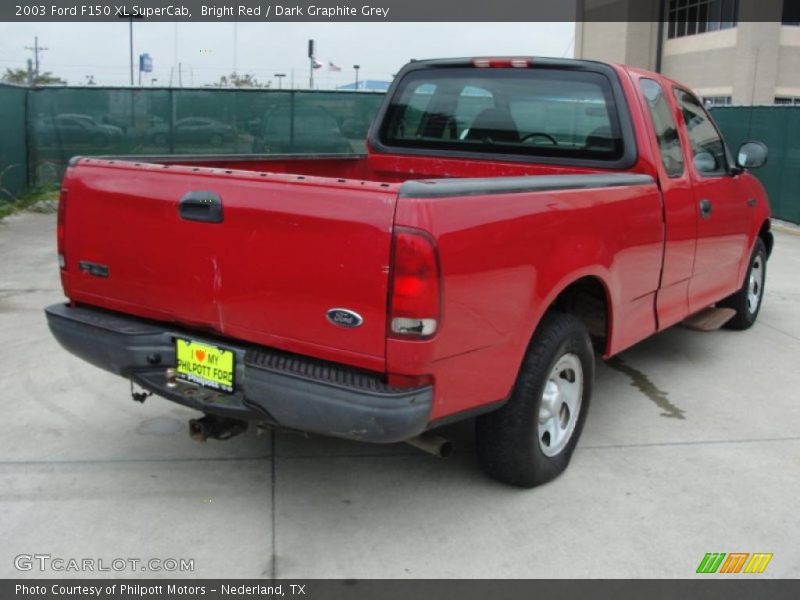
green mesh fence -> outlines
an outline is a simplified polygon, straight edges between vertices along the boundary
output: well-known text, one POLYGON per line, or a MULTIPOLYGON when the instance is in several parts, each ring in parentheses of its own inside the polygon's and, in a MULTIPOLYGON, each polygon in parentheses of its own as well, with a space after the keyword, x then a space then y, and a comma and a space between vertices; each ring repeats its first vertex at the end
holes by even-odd
POLYGON ((800 224, 800 106, 756 106, 754 107, 717 107, 713 109, 713 116, 719 125, 728 144, 734 152, 743 141, 756 140, 764 142, 769 147, 769 157, 767 165, 751 172, 764 184, 769 197, 774 217, 800 224))
MULTIPOLYGON (((0 200, 16 197, 29 185, 57 184, 70 157, 75 155, 120 154, 149 155, 160 154, 363 153, 367 129, 384 95, 380 93, 259 90, 193 89, 56 88, 25 89, 0 84, 0 200)), ((735 150, 742 141, 753 139, 764 141, 769 147, 769 163, 754 173, 766 187, 776 217, 800 224, 800 107, 784 106, 759 107, 717 107, 712 110, 730 146, 735 150)))
POLYGON ((25 191, 27 184, 27 168, 25 118, 26 89, 12 86, 0 85, 0 202, 13 200, 25 191))
POLYGON ((383 97, 382 93, 257 90, 188 89, 43 88, 31 90, 28 96, 30 179, 35 185, 58 182, 70 157, 77 155, 251 154, 290 153, 314 154, 323 153, 364 153, 367 129, 383 97))

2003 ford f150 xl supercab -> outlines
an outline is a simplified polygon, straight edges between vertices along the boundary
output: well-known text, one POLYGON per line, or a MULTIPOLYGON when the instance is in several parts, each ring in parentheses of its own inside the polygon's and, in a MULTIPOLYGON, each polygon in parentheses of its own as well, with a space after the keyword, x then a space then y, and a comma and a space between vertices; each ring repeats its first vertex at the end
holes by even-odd
POLYGON ((640 69, 594 62, 529 58, 478 58, 411 62, 398 74, 371 128, 365 156, 75 157, 65 175, 58 212, 58 251, 62 284, 69 302, 46 308, 50 329, 64 348, 93 364, 131 380, 136 387, 161 396, 207 414, 192 423, 197 437, 228 437, 250 422, 370 442, 431 441, 431 428, 475 416, 478 460, 491 477, 529 487, 551 480, 566 468, 586 417, 592 389, 595 354, 606 358, 661 330, 704 311, 730 318, 726 326, 744 330, 756 320, 763 295, 766 261, 772 247, 768 202, 761 184, 745 170, 765 163, 766 147, 747 141, 733 159, 712 119, 692 92, 677 82, 640 69))

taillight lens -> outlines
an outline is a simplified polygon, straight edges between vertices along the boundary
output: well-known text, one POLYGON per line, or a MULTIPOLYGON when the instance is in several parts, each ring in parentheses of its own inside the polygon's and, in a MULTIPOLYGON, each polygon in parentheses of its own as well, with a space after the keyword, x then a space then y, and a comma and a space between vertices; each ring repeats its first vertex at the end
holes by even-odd
POLYGON ((391 335, 405 337, 429 337, 437 332, 441 316, 441 280, 437 250, 433 240, 427 233, 417 230, 397 227, 393 236, 393 259, 391 275, 391 293, 389 305, 389 323, 391 335))
POLYGON ((66 269, 65 242, 65 236, 66 232, 65 227, 65 219, 67 199, 67 189, 62 187, 60 194, 57 211, 57 247, 59 267, 62 269, 66 269))
POLYGON ((484 68, 529 68, 533 63, 527 58, 477 58, 472 61, 473 67, 484 68))

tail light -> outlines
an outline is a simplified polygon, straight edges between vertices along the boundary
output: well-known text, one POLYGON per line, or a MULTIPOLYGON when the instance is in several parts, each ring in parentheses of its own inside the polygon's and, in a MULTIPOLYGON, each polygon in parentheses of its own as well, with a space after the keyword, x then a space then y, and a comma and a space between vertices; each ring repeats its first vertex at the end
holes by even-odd
POLYGON ((532 60, 525 58, 477 58, 472 61, 473 67, 484 68, 527 68, 532 66, 532 60))
POLYGON ((441 317, 441 282, 438 255, 434 241, 429 235, 422 231, 398 227, 393 234, 393 257, 391 275, 389 307, 389 322, 390 334, 396 337, 429 338, 436 333, 441 317))
POLYGON ((66 269, 65 242, 65 237, 66 233, 65 228, 65 220, 67 200, 67 189, 62 187, 60 194, 57 211, 57 247, 59 268, 66 269))

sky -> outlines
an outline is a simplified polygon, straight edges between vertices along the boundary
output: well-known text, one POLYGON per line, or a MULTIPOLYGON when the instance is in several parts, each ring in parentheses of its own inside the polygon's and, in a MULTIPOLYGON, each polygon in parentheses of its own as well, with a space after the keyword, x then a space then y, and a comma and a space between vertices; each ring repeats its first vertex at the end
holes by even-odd
MULTIPOLYGON (((253 74, 260 83, 271 81, 277 87, 276 73, 287 73, 282 86, 288 87, 293 71, 296 88, 309 88, 309 63, 307 56, 307 39, 316 39, 317 59, 326 66, 315 72, 315 88, 328 89, 354 81, 353 64, 360 64, 359 78, 389 80, 409 59, 440 58, 462 56, 521 55, 573 57, 574 23, 231 23, 134 23, 134 56, 147 52, 154 58, 154 72, 142 82, 147 85, 177 85, 179 62, 184 86, 200 86, 217 82, 221 76, 233 72, 253 74), (343 69, 332 73, 327 66, 330 61, 343 69)), ((24 47, 34 45, 34 37, 38 35, 40 45, 49 48, 40 54, 40 71, 49 71, 75 85, 85 85, 90 74, 98 85, 128 85, 130 81, 128 21, 107 23, 0 23, 0 71, 10 68, 23 68, 34 53, 24 47)))

